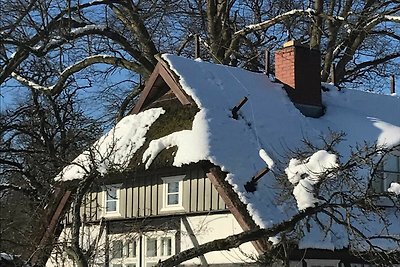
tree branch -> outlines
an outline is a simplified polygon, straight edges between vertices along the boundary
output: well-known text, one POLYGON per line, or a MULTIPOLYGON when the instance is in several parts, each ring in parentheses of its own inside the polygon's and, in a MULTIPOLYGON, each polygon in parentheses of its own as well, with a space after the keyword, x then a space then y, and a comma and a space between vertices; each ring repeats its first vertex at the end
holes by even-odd
POLYGON ((315 10, 311 9, 293 9, 293 10, 286 12, 275 17, 271 19, 260 23, 249 25, 242 29, 234 33, 234 36, 243 35, 243 36, 256 31, 261 30, 265 30, 270 27, 287 19, 287 18, 299 16, 308 16, 310 17, 315 16, 323 18, 328 20, 337 21, 339 20, 342 21, 345 19, 339 16, 332 16, 322 13, 317 13, 315 10))
POLYGON ((356 65, 353 69, 346 71, 346 75, 350 75, 355 73, 365 68, 375 66, 382 63, 389 61, 396 58, 400 57, 400 52, 396 52, 398 53, 391 54, 381 58, 376 59, 369 61, 364 62, 356 65))
POLYGON ((221 239, 217 239, 203 244, 199 246, 181 252, 173 256, 166 260, 159 263, 155 266, 166 267, 175 266, 185 261, 213 251, 218 251, 227 250, 238 247, 242 244, 264 238, 275 236, 282 232, 289 231, 294 228, 296 224, 308 216, 318 213, 328 206, 328 204, 324 204, 316 207, 309 208, 295 215, 290 219, 275 225, 267 229, 254 229, 237 234, 221 239))
POLYGON ((48 95, 54 95, 60 93, 69 77, 74 74, 91 65, 100 63, 104 63, 116 66, 125 68, 139 73, 145 71, 140 65, 134 62, 131 62, 122 58, 106 55, 96 55, 84 59, 71 66, 67 68, 59 75, 59 79, 56 84, 48 87, 40 85, 25 78, 14 72, 11 74, 13 78, 20 82, 22 84, 32 89, 39 91, 48 95))

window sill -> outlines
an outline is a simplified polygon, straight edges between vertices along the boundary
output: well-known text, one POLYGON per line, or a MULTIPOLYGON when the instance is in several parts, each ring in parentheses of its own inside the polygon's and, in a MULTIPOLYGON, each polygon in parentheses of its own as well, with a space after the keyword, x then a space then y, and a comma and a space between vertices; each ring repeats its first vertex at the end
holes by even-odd
POLYGON ((107 213, 103 213, 103 217, 106 218, 119 218, 123 216, 119 213, 121 212, 109 212, 107 213))
POLYGON ((183 206, 169 206, 161 208, 160 212, 184 212, 185 210, 183 206))

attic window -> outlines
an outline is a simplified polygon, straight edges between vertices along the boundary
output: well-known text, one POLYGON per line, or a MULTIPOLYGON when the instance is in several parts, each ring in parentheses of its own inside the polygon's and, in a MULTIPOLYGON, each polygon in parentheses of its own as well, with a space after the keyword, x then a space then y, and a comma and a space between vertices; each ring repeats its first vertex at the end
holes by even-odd
POLYGON ((108 185, 104 187, 104 210, 105 216, 119 216, 119 208, 120 188, 121 184, 116 184, 114 185, 108 185))
POLYGON ((182 210, 183 208, 182 204, 183 192, 183 181, 184 175, 180 175, 182 176, 178 176, 166 177, 162 178, 163 182, 163 207, 162 211, 169 210, 182 210))

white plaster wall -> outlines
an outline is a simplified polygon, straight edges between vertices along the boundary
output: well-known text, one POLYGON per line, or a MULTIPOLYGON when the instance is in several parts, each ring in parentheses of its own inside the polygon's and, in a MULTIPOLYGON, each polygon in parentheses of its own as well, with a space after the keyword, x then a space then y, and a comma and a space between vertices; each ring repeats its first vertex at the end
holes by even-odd
MULTIPOLYGON (((242 232, 241 228, 232 214, 220 214, 216 215, 211 215, 187 217, 188 222, 199 244, 202 244, 217 239, 226 237, 230 235, 242 232)), ((247 263, 254 262, 251 258, 257 256, 257 252, 252 244, 250 242, 242 245, 238 248, 227 251, 211 252, 204 255, 208 264, 218 264, 247 263)), ((194 245, 189 235, 190 230, 187 230, 183 222, 181 222, 181 251, 194 247, 194 245)), ((197 259, 187 261, 182 265, 197 264, 201 264, 201 260, 197 258, 197 259)))
MULTIPOLYGON (((89 245, 96 241, 96 238, 98 238, 95 258, 95 262, 91 262, 91 266, 104 266, 104 252, 105 236, 104 232, 99 238, 100 229, 100 225, 93 225, 89 226, 85 226, 81 228, 81 235, 83 238, 80 242, 80 246, 86 250, 89 246, 89 245)), ((70 246, 71 234, 71 229, 65 226, 61 233, 57 243, 54 247, 50 257, 46 264, 46 267, 57 267, 61 266, 66 267, 74 267, 72 260, 68 256, 65 252, 65 246, 70 246)))

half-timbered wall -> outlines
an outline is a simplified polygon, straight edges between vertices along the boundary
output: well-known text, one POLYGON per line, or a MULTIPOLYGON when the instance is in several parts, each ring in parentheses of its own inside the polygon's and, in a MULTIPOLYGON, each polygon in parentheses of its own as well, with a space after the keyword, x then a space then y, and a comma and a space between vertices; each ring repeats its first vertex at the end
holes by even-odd
MULTIPOLYGON (((82 213, 84 221, 98 221, 103 217, 111 219, 118 219, 139 218, 155 216, 160 216, 181 213, 198 213, 214 211, 226 210, 227 208, 224 202, 201 168, 192 168, 182 173, 170 173, 164 174, 162 173, 145 176, 135 176, 124 178, 124 180, 117 180, 111 184, 119 186, 118 199, 118 214, 106 214, 104 207, 106 193, 104 191, 106 184, 99 186, 99 190, 89 193, 85 199, 83 204, 82 213), (184 175, 182 183, 182 210, 163 210, 164 189, 163 184, 164 182, 162 178, 174 176, 181 176, 184 175)), ((68 223, 72 221, 70 212, 67 216, 68 223)))

